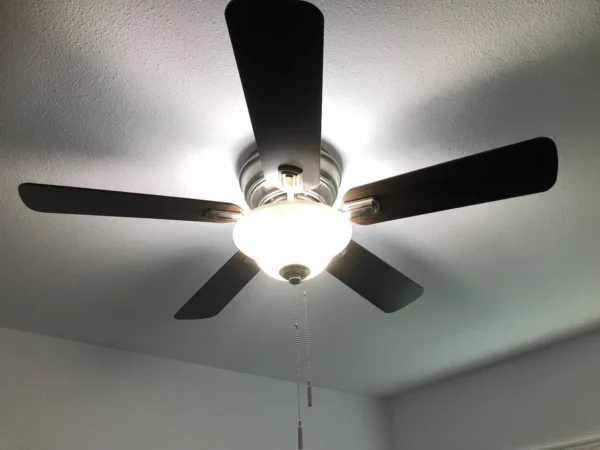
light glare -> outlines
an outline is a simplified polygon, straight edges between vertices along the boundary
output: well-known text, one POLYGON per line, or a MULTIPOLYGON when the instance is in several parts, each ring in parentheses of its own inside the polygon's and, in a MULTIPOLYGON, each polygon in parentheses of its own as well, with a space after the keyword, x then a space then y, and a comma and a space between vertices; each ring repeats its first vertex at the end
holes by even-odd
POLYGON ((332 258, 342 251, 351 240, 351 226, 349 221, 337 210, 329 206, 314 202, 296 200, 277 202, 259 207, 247 214, 237 223, 233 234, 234 242, 243 253, 255 260, 264 272, 276 279, 283 280, 279 273, 282 267, 292 264, 300 264, 308 267, 311 272, 309 278, 316 276, 326 268, 332 258))

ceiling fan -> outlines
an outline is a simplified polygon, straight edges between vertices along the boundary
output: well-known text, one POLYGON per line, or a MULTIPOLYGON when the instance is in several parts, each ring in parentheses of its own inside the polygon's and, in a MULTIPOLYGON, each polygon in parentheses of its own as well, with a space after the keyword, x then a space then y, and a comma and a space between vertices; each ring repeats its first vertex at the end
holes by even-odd
POLYGON ((257 145, 257 152, 249 158, 240 173, 240 183, 250 210, 247 214, 237 205, 221 202, 29 183, 19 185, 19 194, 24 204, 37 212, 224 223, 237 222, 232 236, 239 250, 175 315, 175 319, 200 319, 217 315, 261 269, 273 277, 295 284, 326 270, 385 313, 391 313, 416 300, 424 292, 422 287, 352 240, 350 222, 367 225, 546 191, 554 185, 557 176, 558 158, 556 146, 550 138, 537 138, 353 188, 344 195, 341 210, 333 209, 341 179, 340 167, 333 157, 321 149, 321 124, 324 17, 316 5, 300 0, 232 0, 226 8, 225 16, 257 145))

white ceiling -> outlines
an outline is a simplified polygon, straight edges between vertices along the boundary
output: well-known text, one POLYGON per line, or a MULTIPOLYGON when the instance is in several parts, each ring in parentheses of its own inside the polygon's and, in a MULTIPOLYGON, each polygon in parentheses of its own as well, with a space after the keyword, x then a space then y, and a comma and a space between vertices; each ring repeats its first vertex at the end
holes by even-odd
MULTIPOLYGON (((383 395, 494 359, 590 326, 600 320, 600 205, 600 2, 589 0, 503 1, 339 0, 318 3, 326 18, 323 136, 343 157, 345 188, 540 135, 552 136, 559 148, 560 165, 557 186, 544 194, 354 229, 356 240, 425 287, 425 296, 397 314, 384 315, 326 273, 310 283, 312 364, 315 384, 355 392, 383 395)), ((0 325, 283 379, 294 379, 291 288, 260 273, 217 319, 178 323, 171 316, 235 252, 230 226, 128 219, 41 215, 24 208, 17 196, 18 183, 30 181, 219 200, 243 203, 236 176, 241 154, 252 144, 252 134, 223 17, 225 1, 9 1, 0 11, 0 153, 0 325)))

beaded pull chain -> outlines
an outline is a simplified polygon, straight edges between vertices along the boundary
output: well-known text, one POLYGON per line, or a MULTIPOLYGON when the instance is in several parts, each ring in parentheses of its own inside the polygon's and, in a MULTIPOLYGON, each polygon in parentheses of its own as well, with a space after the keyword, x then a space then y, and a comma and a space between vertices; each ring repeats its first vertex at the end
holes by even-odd
POLYGON ((303 290, 304 310, 305 326, 305 337, 306 351, 307 373, 307 401, 308 407, 312 407, 312 391, 310 371, 310 362, 309 339, 308 314, 306 283, 304 281, 302 282, 303 290))
MULTIPOLYGON (((301 369, 300 360, 300 347, 299 324, 299 311, 298 286, 294 284, 294 324, 295 334, 296 356, 296 373, 297 395, 298 430, 298 449, 303 450, 303 432, 301 414, 301 406, 300 385, 301 387, 300 374, 301 369)), ((304 314, 304 331, 306 354, 307 370, 307 401, 308 407, 312 407, 313 402, 310 369, 309 331, 308 324, 308 304, 307 299, 306 284, 302 281, 303 292, 304 314)))
POLYGON ((298 311, 298 289, 296 284, 294 287, 294 319, 295 333, 296 355, 296 370, 297 392, 297 403, 298 425, 298 449, 303 450, 303 437, 302 430, 301 411, 300 388, 300 355, 299 334, 298 311))

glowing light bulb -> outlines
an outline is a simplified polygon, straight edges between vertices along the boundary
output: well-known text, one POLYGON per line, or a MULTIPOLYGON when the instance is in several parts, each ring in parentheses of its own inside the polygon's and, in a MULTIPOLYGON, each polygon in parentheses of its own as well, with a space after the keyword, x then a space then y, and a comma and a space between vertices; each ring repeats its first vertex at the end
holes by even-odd
POLYGON ((351 238, 351 224, 344 215, 332 207, 320 203, 305 201, 281 201, 256 208, 246 215, 237 223, 233 233, 234 242, 243 253, 256 261, 263 271, 274 278, 283 280, 278 271, 285 266, 295 264, 304 265, 310 269, 309 279, 324 271, 331 259, 343 250, 348 244, 351 238))

